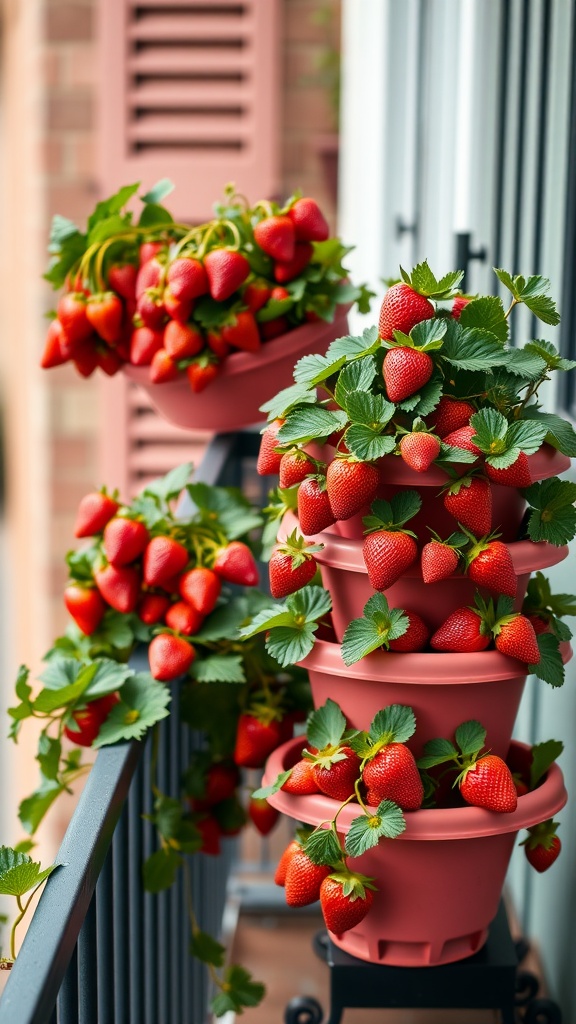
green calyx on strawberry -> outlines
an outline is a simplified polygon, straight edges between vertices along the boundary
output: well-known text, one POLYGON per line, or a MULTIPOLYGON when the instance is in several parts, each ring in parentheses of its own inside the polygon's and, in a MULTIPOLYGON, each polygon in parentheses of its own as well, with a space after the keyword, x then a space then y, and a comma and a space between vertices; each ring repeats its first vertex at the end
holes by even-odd
POLYGON ((470 418, 470 424, 475 432, 472 439, 476 447, 483 453, 486 473, 494 483, 520 488, 529 487, 532 482, 527 456, 536 452, 542 446, 548 430, 545 425, 535 420, 517 419, 511 425, 503 414, 494 409, 487 408, 473 414, 470 418))
POLYGON ((384 358, 382 370, 387 396, 391 402, 398 403, 418 392, 428 383, 434 371, 434 363, 429 353, 441 349, 446 331, 446 321, 434 318, 423 323, 417 323, 408 335, 398 330, 394 330, 392 339, 381 341, 388 350, 384 358))
POLYGON ((80 538, 93 536, 103 531, 107 523, 116 513, 120 506, 117 499, 118 495, 116 491, 110 496, 104 487, 101 491, 88 493, 81 501, 78 508, 74 531, 75 537, 80 538))
POLYGON ((306 536, 316 535, 335 523, 336 519, 332 510, 327 489, 327 478, 321 475, 307 476, 298 489, 298 515, 301 532, 306 536))
POLYGON ((502 653, 515 658, 529 665, 538 665, 541 659, 541 655, 536 634, 533 626, 528 617, 521 613, 512 611, 512 601, 502 597, 497 604, 494 616, 495 620, 491 629, 496 648, 502 653))
POLYGON ((488 480, 475 473, 469 473, 446 486, 442 493, 444 506, 449 513, 460 523, 473 533, 475 537, 482 537, 490 532, 492 525, 492 489, 488 480))
POLYGON ((430 432, 422 420, 418 417, 412 425, 411 431, 403 432, 398 445, 398 451, 404 462, 411 468, 417 472, 426 472, 441 453, 441 442, 438 436, 430 432))
POLYGON ((367 534, 363 547, 363 556, 371 585, 375 590, 383 591, 394 584, 405 571, 417 559, 418 551, 415 534, 409 530, 404 529, 404 525, 417 514, 421 506, 421 499, 417 491, 403 491, 393 496, 389 502, 381 500, 374 501, 371 508, 372 514, 364 518, 367 534))
POLYGON ((415 732, 416 720, 412 708, 402 705, 391 705, 378 712, 371 724, 368 734, 362 733, 352 740, 352 744, 362 758, 361 770, 363 782, 367 789, 367 801, 370 806, 377 807, 385 800, 393 801, 401 810, 416 810, 421 807, 424 794, 422 783, 413 754, 405 744, 415 732))
POLYGON ((282 453, 279 466, 279 488, 286 489, 302 482, 307 476, 316 474, 320 468, 321 464, 299 448, 296 448, 282 453))
POLYGON ((362 617, 351 621, 344 632, 341 649, 342 659, 346 665, 352 665, 379 648, 408 652, 422 650, 428 639, 429 633, 428 629, 416 613, 395 608, 390 609, 388 602, 383 594, 376 593, 369 599, 364 608, 362 617))
POLYGON ((508 547, 503 543, 496 539, 500 534, 490 534, 478 540, 460 524, 463 532, 467 534, 472 546, 466 551, 466 574, 477 584, 487 588, 498 594, 515 597, 517 592, 517 577, 513 562, 508 547))
POLYGON ((517 807, 517 794, 511 770, 499 756, 489 753, 479 756, 485 745, 486 731, 478 721, 472 720, 463 723, 455 730, 455 744, 446 739, 434 739, 425 744, 423 755, 418 761, 418 767, 424 771, 445 764, 451 764, 458 772, 454 785, 458 785, 461 795, 467 803, 499 813, 512 813, 517 807))
POLYGON ((421 557, 421 566, 424 583, 432 583, 447 578, 457 571, 460 559, 460 551, 468 542, 467 536, 459 532, 452 533, 445 541, 434 531, 430 529, 432 539, 422 548, 421 557))
POLYGON ((366 917, 373 903, 373 892, 377 891, 372 878, 342 868, 326 877, 322 882, 320 888, 320 904, 325 923, 329 931, 338 936, 356 926, 366 917))
POLYGON ((336 800, 345 801, 355 792, 355 786, 359 777, 360 759, 347 742, 347 725, 345 717, 336 703, 329 699, 326 703, 309 715, 307 722, 307 736, 309 744, 317 751, 313 753, 306 749, 302 756, 312 764, 314 778, 319 790, 336 800))
POLYGON ((379 473, 377 467, 368 462, 360 461, 352 456, 338 454, 328 466, 326 474, 326 486, 331 510, 336 520, 347 520, 359 512, 375 498, 379 482, 379 473))
POLYGON ((449 273, 439 280, 435 278, 426 261, 417 265, 410 274, 400 267, 402 281, 392 285, 384 297, 381 307, 379 321, 379 331, 381 339, 390 340, 394 335, 394 330, 409 334, 414 326, 421 322, 432 318, 436 310, 430 299, 440 301, 453 297, 458 284, 462 277, 462 272, 449 273))
POLYGON ((541 572, 537 572, 529 581, 527 590, 522 607, 522 613, 528 617, 537 633, 551 632, 560 641, 571 640, 572 632, 562 620, 564 616, 576 616, 576 596, 568 594, 553 594, 548 580, 541 572))
POLYGON ((476 653, 487 649, 490 645, 492 639, 490 627, 486 621, 482 610, 477 606, 471 607, 467 606, 456 609, 435 632, 430 639, 430 645, 435 650, 454 653, 476 653))
POLYGON ((300 589, 311 582, 317 570, 317 564, 313 554, 322 549, 323 545, 314 545, 307 543, 303 537, 298 535, 296 529, 285 541, 274 549, 269 564, 269 573, 270 591, 273 597, 277 599, 284 597, 300 589))
POLYGON ((555 862, 561 851, 561 842, 556 833, 561 823, 549 819, 528 829, 528 836, 520 844, 524 849, 526 857, 531 866, 541 873, 545 871, 555 862))
POLYGON ((245 712, 241 714, 238 720, 233 758, 235 764, 241 767, 257 768, 263 766, 268 756, 282 741, 281 723, 284 716, 284 711, 279 702, 269 698, 267 703, 261 702, 253 702, 245 712))

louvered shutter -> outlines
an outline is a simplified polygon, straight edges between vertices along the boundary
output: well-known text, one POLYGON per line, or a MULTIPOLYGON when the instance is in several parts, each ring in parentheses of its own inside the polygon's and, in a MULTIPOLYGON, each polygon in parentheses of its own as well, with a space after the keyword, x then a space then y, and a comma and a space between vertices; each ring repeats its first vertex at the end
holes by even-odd
MULTIPOLYGON (((230 180, 253 200, 270 196, 279 191, 280 136, 279 129, 279 0, 100 0, 98 5, 100 50, 99 113, 99 191, 104 196, 125 183, 141 180, 145 189, 166 176, 177 186, 168 203, 176 219, 198 223, 211 215, 212 204, 230 180)), ((150 479, 185 461, 198 462, 207 436, 169 426, 154 411, 144 393, 120 374, 112 381, 104 380, 101 390, 101 473, 108 486, 117 486, 123 496, 133 495, 150 479)))
POLYGON ((239 191, 258 199, 276 194, 279 183, 279 0, 100 0, 100 35, 104 65, 100 92, 103 175, 106 185, 139 180, 148 186, 167 176, 177 185, 170 205, 178 217, 200 220, 205 217, 229 180, 234 181, 239 191))

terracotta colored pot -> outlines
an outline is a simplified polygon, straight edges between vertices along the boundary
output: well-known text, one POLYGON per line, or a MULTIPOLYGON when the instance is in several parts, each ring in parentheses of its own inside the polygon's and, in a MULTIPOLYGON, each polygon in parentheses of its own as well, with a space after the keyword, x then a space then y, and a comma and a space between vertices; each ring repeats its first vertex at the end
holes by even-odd
MULTIPOLYGON (((561 770, 554 764, 539 788, 519 798, 516 812, 501 815, 472 806, 406 813, 407 829, 398 839, 383 841, 363 856, 349 860, 351 868, 376 879, 378 888, 371 911, 359 925, 340 936, 331 934, 332 941, 349 954, 371 962, 399 966, 432 966, 463 959, 477 952, 487 939, 489 925, 496 915, 507 868, 518 831, 554 816, 564 805, 567 798, 561 770)), ((296 797, 281 791, 268 799, 272 805, 295 820, 316 826, 333 818, 338 802, 321 795, 296 797)), ((293 740, 276 750, 267 762, 263 785, 267 785, 298 759, 302 740, 293 740)), ((345 806, 338 820, 342 836, 346 834, 354 817, 359 816, 358 804, 345 806)))
MULTIPOLYGON (((422 499, 421 511, 408 524, 424 544, 429 538, 428 526, 444 538, 457 529, 457 522, 446 510, 438 494, 450 477, 440 468, 435 466, 423 474, 410 469, 400 457, 389 455, 379 460, 380 482, 378 497, 388 500, 397 492, 408 489, 417 489, 422 499)), ((492 519, 493 529, 500 532, 504 541, 516 540, 527 503, 517 489, 492 484, 493 515, 492 519)), ((537 453, 527 457, 533 482, 559 475, 569 469, 571 460, 545 443, 537 453)), ((347 538, 362 538, 364 528, 361 517, 370 513, 367 505, 365 510, 348 520, 339 522, 328 531, 347 538)), ((321 456, 325 461, 332 459, 333 449, 325 449, 321 456)))
POLYGON ((306 324, 263 344, 261 350, 256 354, 241 352, 234 353, 224 360, 219 376, 199 395, 192 392, 185 373, 175 381, 159 384, 150 383, 148 367, 123 366, 124 373, 146 391, 159 414, 172 424, 185 428, 213 430, 223 433, 264 421, 265 417, 258 408, 280 391, 293 383, 293 370, 295 362, 304 355, 311 352, 324 354, 333 340, 348 333, 347 307, 340 306, 332 323, 323 322, 306 324))
MULTIPOLYGON (((341 641, 345 630, 352 619, 360 617, 366 603, 374 592, 369 580, 362 553, 363 540, 347 539, 326 531, 310 539, 325 546, 315 554, 321 573, 323 585, 331 593, 333 605, 333 624, 337 639, 341 641)), ((478 586, 465 575, 456 574, 431 584, 423 583, 419 559, 385 593, 390 606, 417 612, 433 631, 437 629, 456 608, 472 604, 478 586)), ((531 573, 556 565, 568 556, 568 546, 557 547, 543 542, 536 544, 530 541, 517 541, 507 544, 519 582, 515 605, 516 611, 521 608, 531 573)), ((278 538, 285 539, 299 523, 292 512, 284 517, 278 538)), ((479 588, 486 597, 491 593, 484 588, 479 588)))
MULTIPOLYGON (((350 667, 344 665, 338 644, 317 640, 311 653, 300 664, 308 671, 315 708, 321 706, 329 697, 338 703, 352 728, 367 729, 378 710, 390 704, 410 705, 414 710, 417 722, 416 733, 407 744, 418 758, 426 741, 437 737, 450 736, 463 721, 477 719, 487 730, 487 746, 502 758, 507 755, 514 724, 527 676, 525 664, 494 650, 471 654, 418 653, 412 654, 376 651, 350 667)), ((568 661, 573 653, 568 643, 561 645, 564 662, 568 661)))

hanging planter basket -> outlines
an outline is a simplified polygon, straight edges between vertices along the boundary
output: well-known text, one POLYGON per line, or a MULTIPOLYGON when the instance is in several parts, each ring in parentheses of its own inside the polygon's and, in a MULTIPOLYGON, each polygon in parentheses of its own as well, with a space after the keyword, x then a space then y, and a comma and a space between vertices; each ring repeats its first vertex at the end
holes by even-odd
MULTIPOLYGON (((496 915, 506 872, 518 832, 555 815, 565 804, 567 797, 561 770, 553 764, 540 787, 519 798, 516 812, 500 814, 474 807, 423 810, 406 813, 407 830, 395 840, 384 840, 360 857, 349 860, 352 869, 375 879, 378 887, 371 910, 360 924, 340 936, 330 933, 333 942, 348 953, 363 960, 395 966, 434 966, 460 960, 477 952, 487 939, 489 925, 496 915)), ((280 790, 268 799, 273 806, 293 819, 315 826, 333 818, 338 803, 324 795, 294 796, 280 790)), ((263 784, 267 785, 299 759, 302 741, 297 739, 282 746, 268 759, 263 784)), ((345 835, 358 811, 357 805, 347 804, 338 818, 340 834, 345 835)), ((518 754, 529 749, 515 741, 511 749, 518 754)))
MULTIPOLYGON (((408 705, 413 708, 418 725, 415 734, 407 743, 417 757, 421 756, 424 744, 434 737, 453 733, 461 722, 472 719, 480 720, 487 731, 486 745, 493 753, 506 758, 514 724, 527 676, 526 665, 495 650, 471 654, 374 652, 352 666, 345 667, 338 644, 317 639, 311 652, 301 663, 309 674, 314 705, 317 709, 330 698, 339 704, 351 728, 367 729, 379 709, 392 704, 408 705)), ((560 646, 564 663, 571 659, 572 650, 567 642, 560 646)))
POLYGON ((240 429, 262 421, 265 417, 258 409, 279 390, 290 385, 294 362, 311 351, 324 354, 332 341, 348 332, 347 313, 349 306, 340 306, 331 324, 323 321, 303 325, 264 343, 257 353, 238 352, 230 355, 223 361, 219 374, 201 393, 193 393, 185 374, 174 381, 158 384, 150 382, 148 367, 123 366, 123 373, 145 390, 158 413, 167 421, 182 428, 224 432, 240 429))

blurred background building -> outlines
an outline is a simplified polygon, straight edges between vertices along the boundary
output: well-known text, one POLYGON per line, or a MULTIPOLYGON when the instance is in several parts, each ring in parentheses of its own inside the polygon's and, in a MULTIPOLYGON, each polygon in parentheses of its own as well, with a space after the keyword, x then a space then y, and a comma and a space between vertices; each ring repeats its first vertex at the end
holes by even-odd
MULTIPOLYGON (((83 494, 102 483, 136 490, 139 482, 199 453, 203 440, 164 425, 124 379, 83 381, 67 366, 45 375, 38 369, 47 313, 54 301, 42 278, 51 216, 57 212, 82 224, 96 200, 126 182, 141 180, 144 190, 164 176, 178 184, 169 206, 183 219, 201 222, 229 179, 254 199, 267 195, 286 197, 296 188, 315 196, 354 251, 349 261, 355 277, 383 293, 382 280, 426 257, 440 275, 468 254, 468 290, 495 290, 491 266, 549 276, 564 319, 561 330, 537 329, 575 356, 576 301, 573 284, 576 249, 576 11, 574 0, 341 0, 57 0, 3 0, 0 113, 2 277, 0 379, 5 465, 4 644, 2 705, 8 704, 16 666, 24 660, 34 668, 65 620, 61 598, 76 506, 83 494)), ((526 929, 540 940, 549 981, 569 1020, 576 1012, 576 987, 570 965, 570 930, 576 911, 576 877, 572 868, 576 837, 574 799, 561 817, 566 853, 549 877, 527 877, 521 857, 515 860, 509 881, 526 929)), ((570 666, 563 691, 528 685, 516 733, 529 741, 553 736, 567 743, 561 763, 570 790, 576 794, 575 673, 570 666)), ((5 841, 14 842, 15 807, 36 776, 29 748, 23 745, 8 766, 19 780, 3 807, 5 841)), ((548 406, 572 414, 574 383, 543 396, 548 406)), ((557 590, 570 592, 572 567, 569 560, 550 573, 557 590)), ((517 317, 516 330, 522 339, 535 329, 529 317, 517 317)))

